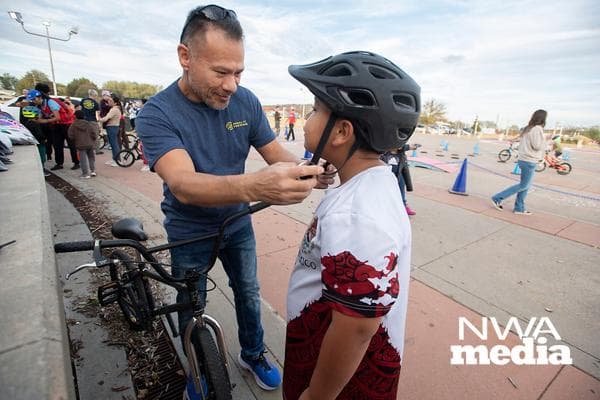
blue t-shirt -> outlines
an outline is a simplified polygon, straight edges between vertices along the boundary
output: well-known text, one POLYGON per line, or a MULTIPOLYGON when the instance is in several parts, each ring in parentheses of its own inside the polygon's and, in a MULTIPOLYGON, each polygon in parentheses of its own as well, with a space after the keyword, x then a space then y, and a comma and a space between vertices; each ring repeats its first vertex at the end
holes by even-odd
POLYGON ((95 122, 97 121, 96 116, 96 112, 100 110, 98 102, 92 98, 87 97, 81 100, 80 105, 81 103, 81 110, 83 111, 85 120, 95 122))
MULTIPOLYGON (((143 143, 143 150, 152 171, 158 159, 170 151, 176 149, 185 149, 190 156, 197 172, 221 176, 243 174, 245 170, 245 163, 251 146, 260 148, 275 139, 259 101, 251 91, 240 86, 230 100, 228 107, 222 110, 215 110, 202 103, 195 103, 184 96, 176 81, 163 91, 150 98, 138 114, 136 120, 136 129, 143 143)), ((165 227, 170 240, 185 239, 216 232, 225 218, 245 208, 246 204, 230 205, 219 207, 204 207, 185 205, 178 201, 169 189, 167 185, 163 184, 164 198, 160 206, 165 216, 165 227)), ((225 232, 233 232, 249 221, 249 216, 234 221, 225 232)))
POLYGON ((60 106, 55 100, 51 99, 44 99, 40 109, 41 109, 43 118, 48 119, 52 118, 53 117, 53 113, 54 111, 58 111, 60 110, 60 106))

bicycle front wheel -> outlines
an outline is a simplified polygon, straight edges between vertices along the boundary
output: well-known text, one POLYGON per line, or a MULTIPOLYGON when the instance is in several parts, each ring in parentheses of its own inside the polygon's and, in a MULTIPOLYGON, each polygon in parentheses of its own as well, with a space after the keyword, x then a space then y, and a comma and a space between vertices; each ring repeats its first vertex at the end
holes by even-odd
POLYGON ((504 162, 508 161, 511 157, 511 152, 507 149, 503 149, 505 150, 501 150, 498 154, 498 157, 500 162, 504 162))
POLYGON ((132 151, 128 150, 121 150, 118 154, 118 156, 116 162, 119 166, 124 167, 130 167, 135 162, 136 158, 135 154, 132 151))
POLYGON ((205 377, 209 393, 208 398, 212 400, 232 400, 231 387, 227 370, 222 360, 217 346, 209 329, 206 326, 194 328, 192 336, 192 342, 196 357, 199 363, 199 369, 205 377))
POLYGON ((132 275, 138 268, 137 263, 133 261, 129 255, 121 250, 116 250, 109 255, 113 259, 119 259, 124 267, 120 269, 115 266, 111 266, 110 271, 111 280, 117 282, 119 286, 119 295, 117 301, 128 324, 132 330, 139 331, 145 330, 149 328, 151 322, 148 316, 152 302, 152 294, 148 282, 139 274, 133 278, 132 275))
POLYGON ((571 172, 572 168, 571 164, 564 162, 562 163, 556 167, 556 170, 558 174, 565 175, 569 174, 571 172))

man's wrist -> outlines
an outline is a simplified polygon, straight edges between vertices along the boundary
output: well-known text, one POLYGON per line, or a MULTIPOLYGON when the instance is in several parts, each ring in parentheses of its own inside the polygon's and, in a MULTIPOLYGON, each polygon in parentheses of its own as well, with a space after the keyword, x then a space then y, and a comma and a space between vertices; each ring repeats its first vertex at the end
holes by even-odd
POLYGON ((254 179, 255 173, 251 173, 247 174, 239 175, 236 177, 231 175, 230 179, 239 179, 239 182, 230 182, 231 187, 235 188, 237 187, 240 192, 242 202, 249 203, 257 200, 255 195, 254 190, 256 186, 254 179))

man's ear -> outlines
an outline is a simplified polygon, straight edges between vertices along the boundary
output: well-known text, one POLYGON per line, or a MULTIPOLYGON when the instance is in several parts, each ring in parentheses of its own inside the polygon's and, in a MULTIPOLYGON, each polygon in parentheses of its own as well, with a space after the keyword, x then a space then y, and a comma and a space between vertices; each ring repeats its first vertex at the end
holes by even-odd
POLYGON ((331 144, 335 146, 343 145, 354 140, 354 129, 352 124, 349 120, 341 119, 335 125, 332 133, 332 137, 331 144))
POLYGON ((177 46, 177 51, 180 64, 183 70, 186 71, 190 68, 189 67, 191 57, 189 48, 185 45, 181 43, 177 46))

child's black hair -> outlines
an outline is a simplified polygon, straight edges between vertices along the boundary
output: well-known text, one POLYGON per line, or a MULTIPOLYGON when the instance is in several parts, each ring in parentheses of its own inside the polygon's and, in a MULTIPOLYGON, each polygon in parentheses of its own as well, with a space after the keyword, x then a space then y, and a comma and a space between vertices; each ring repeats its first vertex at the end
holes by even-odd
POLYGON ((81 120, 85 118, 85 115, 83 111, 81 110, 76 110, 74 113, 74 114, 76 118, 81 120))

